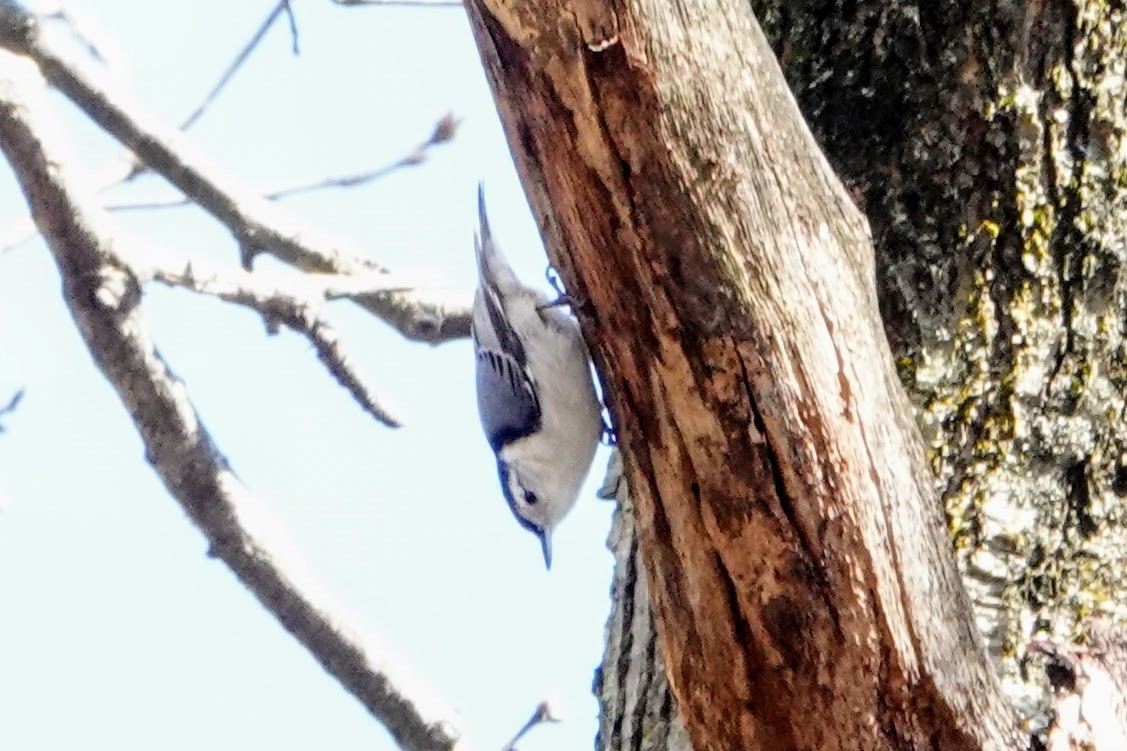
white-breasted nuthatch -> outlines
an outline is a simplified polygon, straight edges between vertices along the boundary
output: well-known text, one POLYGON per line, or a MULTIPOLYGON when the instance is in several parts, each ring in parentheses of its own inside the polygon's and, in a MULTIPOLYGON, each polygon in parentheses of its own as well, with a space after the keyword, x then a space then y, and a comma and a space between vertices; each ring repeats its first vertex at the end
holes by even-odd
POLYGON ((480 236, 474 238, 480 280, 473 304, 472 322, 479 413, 485 435, 496 456, 502 493, 518 522, 540 539, 546 566, 550 568, 552 531, 575 503, 581 485, 588 472, 604 426, 590 371, 588 352, 576 322, 542 294, 522 284, 499 251, 489 229, 482 186, 478 188, 480 236))

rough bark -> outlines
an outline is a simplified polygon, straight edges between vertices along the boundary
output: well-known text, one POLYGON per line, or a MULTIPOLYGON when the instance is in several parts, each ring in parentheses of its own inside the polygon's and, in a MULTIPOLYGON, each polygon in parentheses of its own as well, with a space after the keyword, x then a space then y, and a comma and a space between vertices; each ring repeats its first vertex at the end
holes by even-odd
POLYGON ((500 3, 469 3, 470 18, 518 165, 553 258, 581 308, 581 320, 595 352, 622 443, 647 580, 672 688, 695 749, 947 749, 1018 748, 1016 729, 973 625, 971 610, 953 563, 919 436, 881 331, 867 229, 805 128, 749 7, 735 0, 689 0, 609 5, 552 0, 500 3))
MULTIPOLYGON (((1120 271, 1127 234, 1127 157, 1122 73, 1127 55, 1127 26, 1122 3, 821 3, 752 1, 806 117, 834 167, 864 208, 873 230, 879 299, 900 374, 915 404, 976 616, 1010 694, 1035 729, 1046 724, 1049 695, 1042 671, 1024 666, 1028 637, 1042 627, 1064 641, 1084 631, 1087 615, 1101 610, 1123 618, 1115 593, 1124 591, 1124 516, 1120 499, 1127 489, 1123 455, 1123 284, 1120 271)), ((617 706, 604 700, 604 714, 617 706)))
POLYGON ((612 611, 607 623, 604 660, 596 675, 594 690, 600 704, 600 722, 595 747, 601 751, 692 751, 687 732, 677 712, 665 673, 664 663, 658 642, 638 541, 633 506, 623 472, 620 452, 614 451, 599 497, 617 502, 607 545, 616 559, 612 587, 612 611))
POLYGON ((1011 695, 1026 716, 1036 717, 1047 698, 1042 671, 1023 669, 1028 639, 1040 628, 1063 640, 1083 633, 1087 617, 1098 611, 1124 618, 1121 594, 1127 583, 1127 424, 1123 419, 1127 367, 1123 311, 1127 302, 1122 266, 1127 253, 1127 102, 1127 12, 1123 3, 1056 0, 1049 2, 790 2, 752 0, 803 111, 836 170, 865 210, 873 230, 880 306, 901 377, 913 400, 946 508, 957 556, 981 626, 1011 695))

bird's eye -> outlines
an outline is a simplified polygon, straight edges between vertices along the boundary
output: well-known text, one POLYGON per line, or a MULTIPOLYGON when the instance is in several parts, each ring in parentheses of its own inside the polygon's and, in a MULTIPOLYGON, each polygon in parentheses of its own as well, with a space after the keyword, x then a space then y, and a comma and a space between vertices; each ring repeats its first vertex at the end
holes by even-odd
POLYGON ((539 500, 536 494, 530 491, 524 491, 524 499, 527 505, 535 505, 539 500))

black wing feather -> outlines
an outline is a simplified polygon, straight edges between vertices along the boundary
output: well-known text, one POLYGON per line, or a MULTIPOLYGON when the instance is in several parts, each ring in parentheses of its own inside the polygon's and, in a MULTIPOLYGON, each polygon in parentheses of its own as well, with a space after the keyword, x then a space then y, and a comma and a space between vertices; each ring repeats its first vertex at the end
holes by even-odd
POLYGON ((541 420, 541 409, 531 380, 524 369, 514 358, 495 350, 479 349, 477 353, 477 387, 479 411, 484 431, 491 448, 496 451, 511 442, 529 435, 539 429, 541 420))

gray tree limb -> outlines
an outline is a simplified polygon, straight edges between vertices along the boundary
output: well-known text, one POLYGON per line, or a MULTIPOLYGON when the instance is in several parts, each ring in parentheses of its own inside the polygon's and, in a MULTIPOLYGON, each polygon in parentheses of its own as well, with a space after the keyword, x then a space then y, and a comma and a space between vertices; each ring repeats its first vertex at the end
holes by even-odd
POLYGON ((65 300, 93 359, 117 392, 147 447, 147 458, 170 493, 207 538, 211 555, 220 558, 278 621, 385 726, 402 748, 411 751, 446 751, 465 748, 456 714, 395 657, 395 652, 343 608, 306 569, 270 510, 241 483, 200 420, 183 385, 171 372, 150 339, 140 310, 141 284, 130 267, 115 253, 115 239, 105 228, 104 214, 83 197, 91 195, 73 187, 66 172, 67 157, 44 114, 43 84, 28 62, 0 51, 0 148, 11 163, 33 216, 60 270, 65 300))
MULTIPOLYGON (((166 179, 229 229, 242 250, 244 265, 249 268, 255 256, 264 252, 305 271, 339 274, 378 273, 386 270, 337 238, 329 237, 300 223, 224 171, 172 125, 161 120, 53 38, 37 18, 12 0, 0 0, 0 46, 32 60, 47 80, 155 172, 166 179)), ((355 300, 408 338, 433 343, 469 336, 469 300, 426 289, 366 295, 355 300)))

